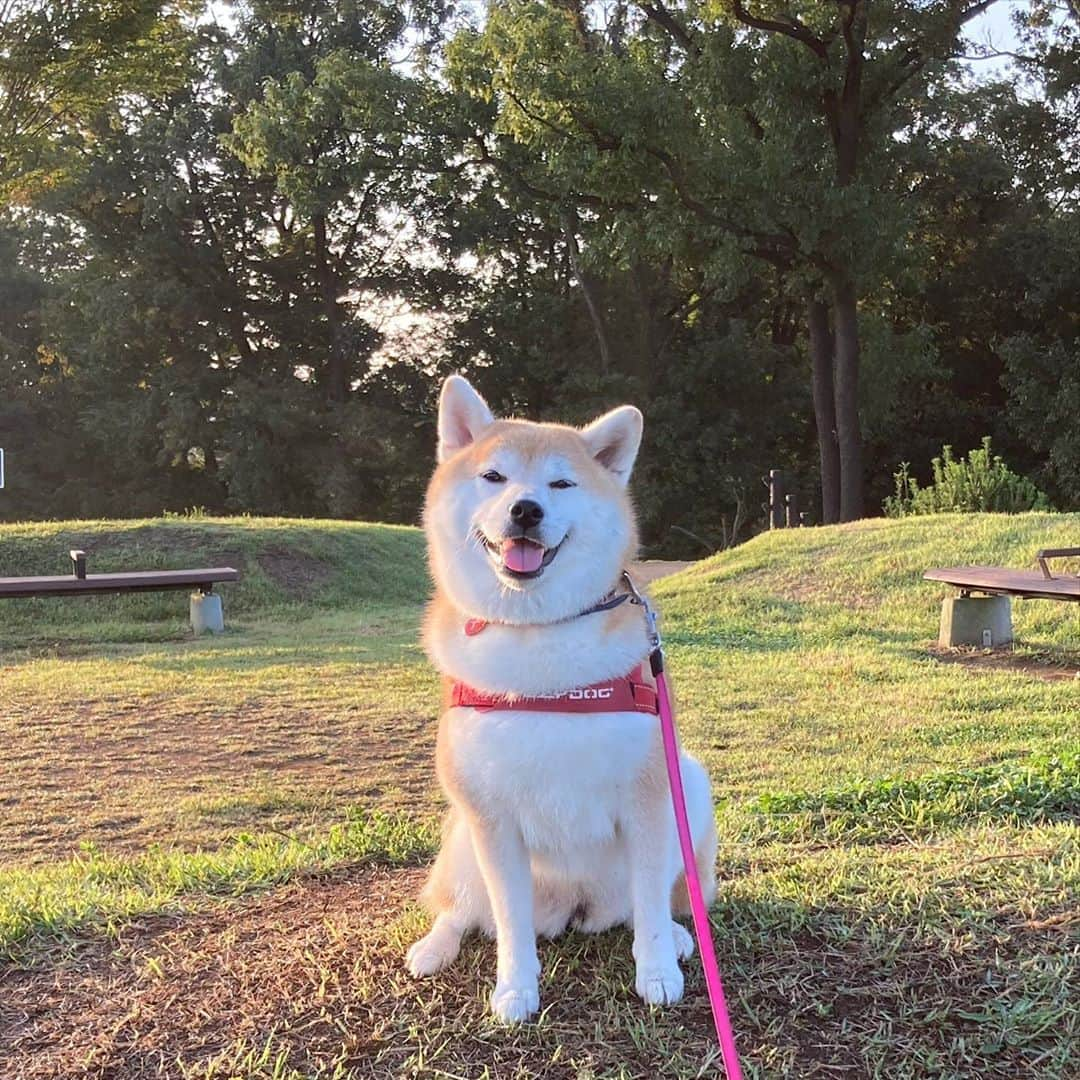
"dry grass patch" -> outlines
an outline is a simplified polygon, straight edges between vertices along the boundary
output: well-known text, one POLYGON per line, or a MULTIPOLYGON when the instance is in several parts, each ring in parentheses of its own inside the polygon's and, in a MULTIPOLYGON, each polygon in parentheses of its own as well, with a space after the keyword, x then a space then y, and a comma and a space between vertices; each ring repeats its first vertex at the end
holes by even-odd
POLYGON ((956 664, 970 671, 1010 672, 1047 681, 1080 681, 1080 668, 1074 658, 1058 655, 1040 655, 1009 648, 986 650, 974 648, 945 648, 935 645, 929 647, 928 653, 943 664, 956 664))
POLYGON ((236 705, 154 698, 129 700, 85 700, 58 708, 55 702, 13 704, 0 726, 18 734, 0 766, 4 792, 0 799, 5 821, 0 847, 0 865, 30 865, 68 856, 87 841, 117 852, 135 852, 168 835, 173 846, 214 845, 245 829, 309 830, 336 818, 344 805, 363 804, 392 809, 432 810, 437 788, 431 766, 435 729, 433 716, 424 712, 381 710, 327 703, 321 710, 279 698, 258 698, 236 705))
POLYGON ((347 878, 340 875, 293 884, 266 895, 184 916, 141 918, 124 928, 115 944, 100 940, 79 950, 73 958, 10 971, 3 977, 4 1004, 0 1018, 0 1074, 35 1080, 87 1077, 157 1077, 206 1063, 241 1043, 261 1047, 276 1031, 289 1031, 295 1056, 314 1069, 344 1057, 362 1060, 379 1022, 372 1004, 358 988, 372 985, 372 947, 400 911, 400 896, 416 889, 421 871, 364 869, 347 878))

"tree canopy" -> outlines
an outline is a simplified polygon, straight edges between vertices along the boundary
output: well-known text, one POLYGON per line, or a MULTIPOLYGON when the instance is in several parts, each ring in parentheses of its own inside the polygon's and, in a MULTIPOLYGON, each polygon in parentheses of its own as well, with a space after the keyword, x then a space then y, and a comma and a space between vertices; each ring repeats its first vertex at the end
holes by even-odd
POLYGON ((272 0, 232 6, 220 21, 196 4, 110 5, 13 0, 0 10, 0 442, 9 452, 9 488, 0 498, 0 517, 119 515, 201 506, 210 509, 415 520, 431 456, 431 395, 442 372, 465 369, 500 410, 581 420, 624 399, 641 404, 651 428, 635 488, 650 548, 691 554, 733 542, 761 522, 762 476, 772 467, 791 472, 814 521, 876 513, 902 460, 924 474, 943 443, 966 452, 988 435, 1007 461, 1065 507, 1080 503, 1078 301, 1080 17, 1040 1, 1018 12, 1014 47, 992 58, 971 34, 988 0, 620 3, 502 0, 464 15, 443 4, 272 0))

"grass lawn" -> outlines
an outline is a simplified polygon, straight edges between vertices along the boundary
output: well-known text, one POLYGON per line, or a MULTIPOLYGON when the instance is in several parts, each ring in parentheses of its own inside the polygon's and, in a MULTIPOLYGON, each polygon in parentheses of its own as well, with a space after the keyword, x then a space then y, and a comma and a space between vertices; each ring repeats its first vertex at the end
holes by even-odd
MULTIPOLYGON (((652 1012, 634 997, 629 933, 569 937, 542 946, 544 1012, 538 1024, 507 1031, 485 1016, 495 961, 491 942, 474 941, 446 976, 414 984, 400 965, 404 948, 426 921, 412 900, 436 840, 439 802, 431 765, 438 686, 415 641, 427 580, 416 530, 338 522, 176 519, 0 526, 0 574, 64 572, 67 548, 86 548, 92 569, 235 564, 244 580, 223 590, 228 631, 221 639, 190 639, 183 594, 4 603, 0 645, 0 1077, 376 1078, 719 1076, 699 967, 691 961, 685 1002, 652 1012)), ((1013 604, 1018 644, 1009 652, 939 652, 933 644, 942 587, 920 581, 925 567, 976 562, 1029 565, 1037 547, 1076 545, 1080 515, 1029 514, 878 521, 765 535, 656 584, 685 743, 710 767, 720 828, 720 898, 713 912, 718 951, 748 1077, 1080 1078, 1080 608, 1038 601, 1013 604)))

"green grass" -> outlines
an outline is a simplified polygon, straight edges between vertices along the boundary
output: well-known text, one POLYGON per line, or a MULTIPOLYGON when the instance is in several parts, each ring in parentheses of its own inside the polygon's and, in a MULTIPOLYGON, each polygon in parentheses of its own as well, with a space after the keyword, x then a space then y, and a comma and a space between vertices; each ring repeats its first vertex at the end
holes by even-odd
POLYGON ((347 863, 355 866, 378 862, 406 866, 433 854, 438 830, 380 812, 354 814, 309 844, 287 835, 241 833, 231 842, 211 852, 192 852, 156 846, 136 857, 115 857, 88 844, 76 858, 38 868, 0 870, 0 955, 16 961, 36 945, 49 944, 90 932, 112 932, 126 919, 180 909, 194 898, 234 896, 278 883, 302 872, 311 872, 347 863))
MULTIPOLYGON (((650 1013, 634 1001, 628 935, 575 936, 543 946, 545 1012, 536 1026, 506 1032, 484 1014, 494 961, 490 945, 472 943, 448 976, 418 987, 401 972, 402 949, 422 927, 412 866, 431 851, 439 803, 430 772, 439 688, 415 641, 427 584, 416 530, 338 522, 186 521, 0 526, 0 573, 64 572, 67 547, 88 547, 93 569, 240 562, 245 580, 224 590, 228 631, 221 639, 190 639, 183 595, 11 605, 0 631, 0 769, 0 936, 28 1012, 44 986, 67 985, 55 1016, 118 1009, 108 1031, 132 1023, 160 1049, 153 1063, 120 1039, 100 1060, 120 1078, 171 1074, 195 1077, 689 1077, 711 1074, 707 1010, 696 974, 683 1007, 650 1013), (91 973, 84 982, 63 982, 68 963, 91 973)), ((1038 547, 1076 545, 1080 515, 933 517, 771 533, 656 585, 685 744, 709 766, 719 807, 721 891, 713 922, 748 1077, 1074 1077, 1080 1074, 1080 679, 1080 609, 1060 603, 1015 603, 1016 648, 998 655, 934 649, 941 587, 920 580, 926 567, 977 562, 1028 567, 1038 547)), ((29 1045, 38 1057, 81 1042, 59 1019, 29 1045)))
POLYGON ((864 780, 845 787, 816 792, 765 793, 749 804, 749 826, 741 834, 747 838, 820 839, 875 842, 933 836, 944 830, 996 821, 1012 825, 1076 820, 1080 806, 1080 752, 1066 752, 1059 756, 1029 758, 1023 761, 927 774, 913 778, 864 780))

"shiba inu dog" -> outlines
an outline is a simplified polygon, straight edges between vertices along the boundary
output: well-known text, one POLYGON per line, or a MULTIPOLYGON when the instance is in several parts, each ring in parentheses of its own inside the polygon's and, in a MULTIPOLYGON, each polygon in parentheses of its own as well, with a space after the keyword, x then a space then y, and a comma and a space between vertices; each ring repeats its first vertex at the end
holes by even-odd
MULTIPOLYGON (((438 464, 428 490, 424 518, 435 591, 425 622, 424 645, 448 687, 437 739, 437 774, 450 803, 442 846, 422 896, 435 915, 432 929, 409 949, 407 967, 417 977, 431 975, 455 960, 464 934, 477 929, 497 938, 497 973, 490 1007, 505 1022, 523 1021, 539 1009, 537 935, 556 936, 571 925, 588 932, 628 923, 632 928, 637 992, 648 1004, 676 1003, 684 990, 678 959, 692 955, 694 939, 672 916, 686 912, 685 886, 657 716, 650 710, 643 668, 652 646, 640 606, 621 602, 620 578, 637 547, 636 523, 626 488, 642 436, 642 414, 633 406, 618 407, 582 429, 494 418, 485 401, 463 377, 451 376, 442 388, 438 420, 438 464)), ((707 774, 685 753, 681 759, 697 862, 707 901, 715 895, 715 821, 707 774)))

